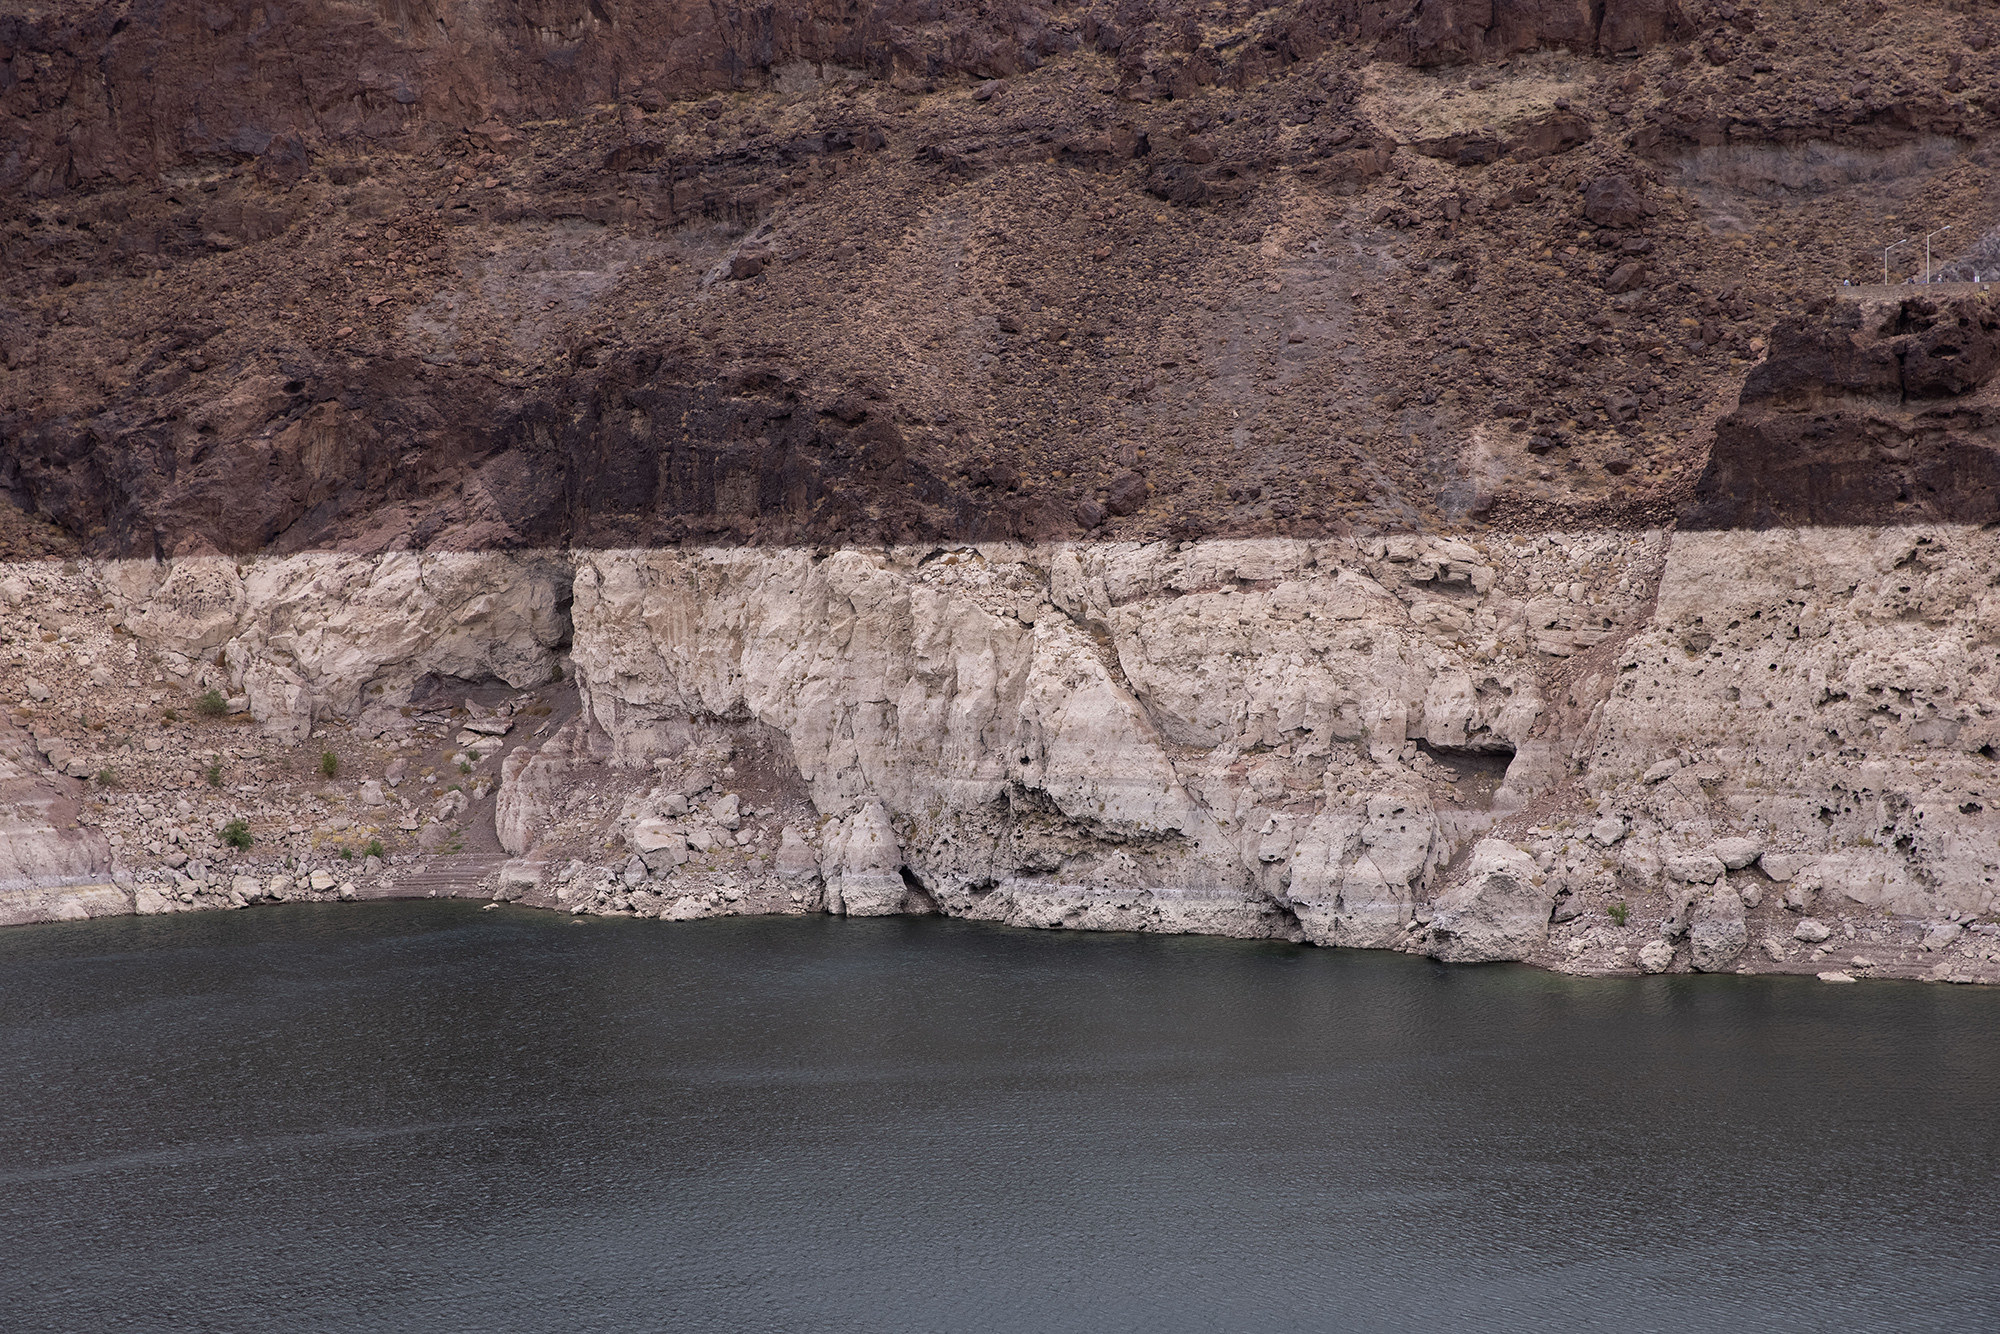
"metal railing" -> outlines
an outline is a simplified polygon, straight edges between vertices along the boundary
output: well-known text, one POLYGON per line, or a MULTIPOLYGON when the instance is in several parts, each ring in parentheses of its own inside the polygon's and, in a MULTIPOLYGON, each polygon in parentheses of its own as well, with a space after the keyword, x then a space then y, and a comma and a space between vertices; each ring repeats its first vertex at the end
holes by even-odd
POLYGON ((1927 284, 1920 282, 1894 284, 1842 285, 1835 288, 1835 294, 1842 299, 1861 300, 1900 300, 1923 296, 1933 297, 1967 295, 2000 291, 2000 282, 1955 282, 1935 281, 1927 284))

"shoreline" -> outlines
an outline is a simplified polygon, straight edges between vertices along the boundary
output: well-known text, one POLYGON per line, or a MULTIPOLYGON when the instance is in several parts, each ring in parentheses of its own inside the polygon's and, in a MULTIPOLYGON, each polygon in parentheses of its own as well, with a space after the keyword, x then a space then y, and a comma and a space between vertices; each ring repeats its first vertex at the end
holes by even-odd
MULTIPOLYGON (((398 890, 391 884, 356 884, 352 893, 303 890, 241 903, 227 901, 161 902, 143 912, 131 906, 134 895, 115 885, 80 886, 48 893, 51 901, 74 896, 79 906, 66 912, 58 905, 52 916, 6 922, 5 927, 47 925, 109 917, 221 911, 287 904, 381 903, 430 901, 443 898, 488 908, 513 907, 566 916, 678 922, 732 917, 833 915, 821 907, 764 911, 720 911, 684 916, 568 904, 549 893, 532 892, 522 897, 503 897, 492 890, 398 890), (116 899, 128 905, 121 911, 112 908, 116 899)), ((1881 980, 1968 985, 2000 985, 2000 963, 1970 960, 1948 950, 1934 951, 1918 945, 1895 949, 1869 948, 1850 938, 1821 956, 1782 961, 1751 953, 1717 975, 1815 978, 1834 983, 1881 980)), ((1650 970, 1633 963, 1610 967, 1578 967, 1553 948, 1537 956, 1488 962, 1516 963, 1545 972, 1591 978, 1691 975, 1698 972, 1682 953, 1666 968, 1650 970)), ((1287 935, 1249 936, 1216 935, 1217 939, 1264 939, 1311 947, 1316 944, 1295 932, 1287 935)), ((969 918, 1023 930, 1066 930, 1089 929, 969 918)), ((1641 941, 1657 938, 1633 925, 1630 936, 1641 941)), ((1421 949, 1404 948, 1381 951, 1426 957, 1421 949)), ((1161 934, 1129 928, 1129 934, 1161 934)), ((950 916, 936 912, 899 915, 950 916)), ((2000 948, 2000 932, 1994 933, 1994 948, 2000 948)), ((1120 928, 1099 928, 1108 934, 1120 928)))

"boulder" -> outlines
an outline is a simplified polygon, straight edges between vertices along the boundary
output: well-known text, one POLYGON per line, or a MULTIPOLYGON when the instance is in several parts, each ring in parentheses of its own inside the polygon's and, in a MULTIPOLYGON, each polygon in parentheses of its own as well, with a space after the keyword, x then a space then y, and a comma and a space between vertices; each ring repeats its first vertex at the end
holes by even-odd
POLYGON ((1700 885, 1713 884, 1724 875, 1725 865, 1719 858, 1707 852, 1697 852, 1677 855, 1669 858, 1665 867, 1670 877, 1687 884, 1700 885))
POLYGON ((679 826, 663 819, 651 818, 638 821, 633 828, 629 842, 638 853, 645 854, 673 850, 683 850, 686 845, 686 840, 679 826))
POLYGON ((822 873, 826 883, 827 910, 839 914, 857 916, 892 915, 910 910, 910 891, 902 876, 902 853, 888 813, 880 802, 872 802, 842 824, 837 834, 830 838, 822 873))
POLYGON ((1786 882, 1792 880, 1797 873, 1811 862, 1812 858, 1803 854, 1766 851, 1758 859, 1759 868, 1773 881, 1786 882))
POLYGON ((1761 841, 1746 837, 1733 837, 1719 840, 1708 850, 1730 870, 1740 870, 1748 867, 1758 860, 1764 850, 1761 841))
POLYGON ((1800 920, 1795 927, 1793 934, 1795 939, 1811 944, 1821 943, 1829 939, 1832 934, 1831 928, 1816 918, 1807 917, 1800 920))
POLYGON ((1642 971, 1649 974, 1656 974, 1664 972, 1671 966, 1674 954, 1673 946, 1668 941, 1656 939, 1643 946, 1638 953, 1638 962, 1642 971))
POLYGON ((1935 925, 1928 929, 1921 942, 1921 948, 1926 951, 1933 951, 1946 948, 1955 943, 1964 932, 1962 924, 1951 922, 1935 925))
POLYGON ((1701 897, 1696 903, 1689 938, 1692 965, 1697 971, 1718 972, 1734 964, 1749 943, 1743 903, 1735 892, 1725 885, 1701 897))
POLYGON ((740 800, 736 793, 728 793, 711 803, 710 810, 716 823, 725 829, 735 831, 741 827, 740 800))
POLYGON ((1528 854, 1502 839, 1484 839, 1475 847, 1465 879, 1435 900, 1426 953, 1449 962, 1485 962, 1524 959, 1545 942, 1554 897, 1528 854))
POLYGON ((1622 175, 1614 174, 1597 177, 1584 188, 1583 213, 1588 220, 1601 226, 1624 228, 1634 226, 1643 221, 1648 211, 1645 199, 1629 178, 1622 175))
POLYGON ((1648 280, 1648 272, 1644 263, 1638 260, 1631 260, 1618 265, 1606 279, 1605 286, 1607 293, 1617 295, 1634 291, 1645 286, 1648 280))
POLYGON ((1108 489, 1105 505, 1110 514, 1120 516, 1135 513, 1145 502, 1149 490, 1145 478, 1136 472, 1128 471, 1113 479, 1108 489))
POLYGON ((774 868, 779 878, 790 881, 810 880, 817 877, 819 870, 818 859, 811 846, 797 829, 787 826, 782 830, 779 849, 776 854, 774 868))

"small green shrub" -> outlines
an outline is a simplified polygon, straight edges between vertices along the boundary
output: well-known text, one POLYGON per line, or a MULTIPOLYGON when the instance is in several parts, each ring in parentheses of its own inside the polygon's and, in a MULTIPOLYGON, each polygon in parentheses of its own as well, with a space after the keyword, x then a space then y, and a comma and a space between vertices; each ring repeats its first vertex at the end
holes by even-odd
POLYGON ((236 817, 225 824, 220 832, 223 843, 238 850, 247 850, 255 843, 246 820, 236 817))
POLYGON ((179 716, 176 710, 169 708, 163 711, 163 721, 167 723, 177 723, 179 720, 179 716))
POLYGON ((458 766, 459 771, 462 775, 471 774, 473 766, 469 762, 461 761, 458 766))
POLYGON ((343 845, 339 850, 339 855, 343 861, 347 861, 351 862, 354 858, 354 854, 353 849, 349 846, 343 845))
POLYGON ((205 718, 215 719, 225 717, 228 711, 226 698, 217 689, 211 688, 197 699, 196 711, 205 718))
POLYGON ((106 787, 118 787, 118 779, 115 769, 107 767, 99 770, 95 776, 95 779, 99 785, 106 787))
POLYGON ((212 763, 205 771, 204 777, 211 787, 218 788, 222 785, 222 769, 220 763, 212 763))
POLYGON ((336 753, 331 750, 324 750, 320 758, 319 765, 320 774, 329 779, 336 777, 339 771, 340 763, 339 758, 336 753))
POLYGON ((379 839, 371 839, 364 849, 364 856, 382 859, 386 855, 384 846, 379 839))
POLYGON ((1608 906, 1607 913, 1611 919, 1618 927, 1626 926, 1630 912, 1629 905, 1621 901, 1608 906))

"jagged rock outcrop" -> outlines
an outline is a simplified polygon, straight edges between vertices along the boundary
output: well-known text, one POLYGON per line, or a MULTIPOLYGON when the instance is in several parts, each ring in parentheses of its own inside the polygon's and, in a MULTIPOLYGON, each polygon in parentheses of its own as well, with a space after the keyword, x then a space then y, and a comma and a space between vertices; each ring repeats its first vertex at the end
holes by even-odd
POLYGON ((1308 824, 1291 857, 1291 877, 1283 895, 1308 938, 1326 944, 1383 949, 1397 945, 1412 918, 1416 897, 1429 881, 1445 843, 1427 793, 1417 789, 1404 795, 1372 795, 1358 808, 1350 804, 1323 811, 1308 824))
POLYGON ((61 773, 48 773, 30 741, 10 724, 0 723, 0 925, 80 918, 130 910, 130 899, 112 886, 111 850, 99 830, 77 827, 77 797, 83 784, 61 773))
POLYGON ((1714 445, 1687 515, 1688 526, 1714 528, 1930 522, 1985 523, 2000 517, 2000 453, 1991 436, 2000 419, 2000 393, 1991 384, 2000 363, 2000 304, 1985 295, 1951 298, 1915 295, 1888 300, 1823 302, 1815 312, 1781 323, 1773 332, 1769 354, 1746 378, 1738 410, 1718 422, 1714 445))
POLYGON ((903 877, 904 858, 886 809, 878 802, 871 802, 845 821, 827 841, 827 852, 820 871, 825 883, 825 902, 829 912, 850 916, 877 916, 898 914, 916 907, 912 900, 922 901, 921 892, 913 894, 903 877))
MULTIPOLYGON (((524 736, 513 720, 461 709, 464 771, 514 731, 499 769, 493 832, 518 867, 547 866, 558 826, 618 850, 602 902, 645 903, 682 918, 726 911, 942 912, 1021 925, 1201 932, 1428 951, 1449 959, 1549 958, 1554 904, 1571 956, 1613 946, 1612 927, 1687 937, 1694 968, 1740 967, 1753 932, 1790 940, 1770 915, 1850 908, 1899 920, 1960 921, 2000 906, 1992 759, 2000 707, 1991 694, 1988 577, 2000 540, 1980 528, 1921 528, 1516 538, 813 550, 600 551, 569 554, 103 563, 0 580, 17 625, 43 585, 61 593, 11 668, 27 714, 76 712, 93 687, 237 690, 262 733, 283 740, 328 727, 395 735, 410 704, 496 678, 545 679, 567 658, 581 707, 524 736), (768 796, 740 797, 705 747, 729 730, 768 796), (623 809, 575 799, 578 774, 632 774, 623 809), (755 844, 770 880, 730 880, 755 844)), ((69 834, 16 801, 21 913, 51 915, 49 891, 115 871, 88 832, 69 834)), ((50 793, 133 762, 139 738, 77 724, 42 727, 17 766, 50 793)), ((449 843, 468 794, 432 785, 411 828, 449 843)), ((408 801, 395 766, 355 790, 356 811, 408 801)), ((1607 967, 1633 967, 1638 941, 1621 935, 1607 967)))
POLYGON ((1440 895, 1433 906, 1424 949, 1433 957, 1449 962, 1470 963, 1510 961, 1528 958, 1546 941, 1554 894, 1533 861, 1523 850, 1501 839, 1482 839, 1475 847, 1463 879, 1440 895))
POLYGON ((1723 886, 1696 898, 1688 930, 1691 964, 1697 971, 1717 972, 1734 965, 1749 943, 1742 898, 1734 889, 1723 886))
POLYGON ((555 670, 557 648, 567 640, 567 564, 551 556, 393 554, 374 558, 328 554, 240 563, 222 558, 107 563, 101 567, 112 612, 132 637, 164 655, 169 670, 247 697, 249 710, 267 731, 302 739, 317 718, 404 707, 423 677, 499 678, 517 686, 545 683, 555 670))
POLYGON ((1409 920, 1409 904, 1487 804, 1478 793, 1452 791, 1421 748, 1507 760, 1542 713, 1528 646, 1566 654, 1604 629, 1565 594, 1539 602, 1502 598, 1495 569, 1469 544, 1379 543, 1374 557, 1347 544, 1249 543, 895 552, 616 552, 578 558, 575 659, 589 717, 630 763, 657 751, 690 716, 749 717, 783 735, 820 812, 849 823, 827 840, 829 902, 899 901, 903 868, 946 910, 1007 920, 1261 934, 1294 930, 1327 943, 1387 945, 1409 920), (1483 625, 1492 642, 1474 649, 1463 638, 1483 625))
POLYGON ((1993 747, 2000 742, 2000 699, 1992 669, 1990 572, 2000 555, 1993 534, 1979 528, 1939 525, 1908 528, 1680 534, 1675 539, 1650 624, 1624 645, 1594 738, 1583 751, 1582 781, 1602 805, 1645 820, 1661 845, 1705 856, 1730 824, 1755 831, 1769 850, 1761 856, 1804 893, 1824 885, 1849 903, 1911 915, 1990 911, 2000 900, 2000 846, 1993 747), (1669 772, 1654 775, 1654 755, 1675 761, 1669 772))

